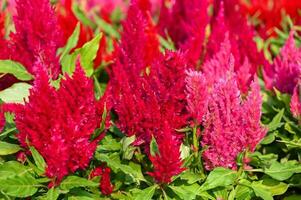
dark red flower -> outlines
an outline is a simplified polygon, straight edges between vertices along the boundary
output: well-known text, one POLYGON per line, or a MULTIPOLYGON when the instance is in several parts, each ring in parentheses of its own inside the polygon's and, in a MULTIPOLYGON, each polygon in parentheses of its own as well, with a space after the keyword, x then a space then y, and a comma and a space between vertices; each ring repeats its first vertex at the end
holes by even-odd
POLYGON ((30 90, 29 100, 23 105, 15 105, 12 110, 15 114, 15 118, 16 126, 19 131, 17 136, 22 146, 27 148, 28 144, 34 146, 44 158, 47 164, 46 175, 51 178, 56 178, 55 183, 59 183, 63 177, 79 169, 83 169, 87 167, 94 153, 98 142, 101 136, 91 142, 91 137, 94 131, 98 127, 101 118, 97 111, 97 103, 94 97, 94 90, 92 80, 88 79, 79 65, 72 77, 67 76, 61 82, 60 88, 57 90, 50 86, 49 81, 49 77, 43 69, 42 63, 36 63, 35 67, 40 70, 36 77, 33 89, 30 90))

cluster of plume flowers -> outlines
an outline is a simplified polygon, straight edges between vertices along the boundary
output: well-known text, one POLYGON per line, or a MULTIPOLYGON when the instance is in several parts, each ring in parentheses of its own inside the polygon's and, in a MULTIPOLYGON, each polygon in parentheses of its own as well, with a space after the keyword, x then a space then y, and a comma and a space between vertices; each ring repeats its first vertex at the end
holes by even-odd
POLYGON ((278 56, 274 60, 272 65, 265 66, 264 71, 264 79, 267 89, 272 90, 274 88, 283 93, 286 93, 292 95, 290 107, 292 113, 294 117, 300 119, 301 113, 301 101, 299 93, 301 70, 301 51, 296 45, 294 37, 295 32, 293 29, 290 33, 288 38, 285 44, 282 48, 278 56))
POLYGON ((159 45, 152 22, 149 17, 150 7, 145 4, 146 1, 133 1, 129 9, 127 18, 124 24, 124 30, 118 52, 118 59, 112 68, 111 79, 109 83, 112 105, 113 110, 118 114, 117 126, 128 136, 136 135, 135 145, 141 146, 148 155, 154 166, 154 171, 149 173, 159 182, 163 183, 167 183, 171 181, 171 177, 178 174, 184 170, 181 168, 180 151, 181 137, 176 133, 175 128, 181 128, 185 123, 185 104, 183 104, 184 94, 184 71, 187 64, 183 54, 177 53, 167 52, 163 56, 159 51, 159 45), (159 153, 155 155, 151 155, 149 147, 152 137, 156 140, 158 145, 159 153))
POLYGON ((24 105, 20 104, 6 105, 7 109, 15 114, 15 122, 19 132, 17 135, 18 140, 24 148, 28 148, 28 145, 35 147, 44 158, 47 164, 46 175, 54 180, 54 183, 58 183, 67 175, 74 172, 79 169, 85 169, 88 165, 94 154, 97 144, 101 137, 91 140, 92 135, 100 122, 101 115, 99 112, 98 103, 94 97, 93 82, 85 76, 84 72, 79 65, 71 78, 68 74, 61 82, 59 90, 57 90, 50 85, 48 74, 43 70, 42 62, 37 62, 35 66, 37 73, 33 88, 30 91, 29 99, 24 105))
POLYGON ((234 71, 235 61, 230 52, 230 41, 225 41, 222 45, 220 51, 210 60, 203 65, 203 72, 191 71, 187 71, 186 85, 187 101, 188 109, 197 125, 202 125, 204 129, 202 133, 201 146, 206 149, 203 154, 206 169, 211 170, 216 167, 219 166, 235 169, 237 168, 236 161, 238 154, 244 151, 254 151, 256 146, 266 134, 266 130, 260 125, 261 111, 261 100, 259 84, 255 81, 251 84, 248 96, 243 98, 243 94, 239 88, 238 82, 239 80, 237 75, 234 71))
MULTIPOLYGON (((17 138, 24 149, 28 150, 29 146, 35 147, 45 160, 47 165, 45 175, 53 180, 52 184, 58 184, 64 177, 77 171, 87 169, 102 135, 92 139, 93 132, 99 127, 104 104, 118 117, 114 123, 126 136, 136 136, 133 145, 140 147, 152 164, 152 170, 147 172, 158 183, 170 183, 172 178, 185 170, 180 154, 180 149, 184 136, 176 131, 188 125, 202 128, 200 132, 200 145, 204 151, 202 155, 207 171, 219 166, 236 169, 236 156, 245 151, 254 151, 256 146, 267 132, 260 124, 261 110, 261 96, 256 74, 260 66, 265 66, 264 76, 268 88, 275 87, 283 92, 294 93, 291 107, 295 116, 300 115, 299 91, 297 85, 300 63, 300 52, 295 46, 292 35, 273 65, 268 65, 262 54, 258 52, 253 40, 255 33, 240 10, 236 0, 213 1, 213 17, 208 14, 211 1, 189 0, 163 1, 160 15, 157 25, 152 18, 152 3, 147 0, 132 0, 127 10, 127 17, 122 23, 121 40, 112 55, 106 55, 106 40, 102 38, 95 62, 95 67, 108 56, 113 63, 106 68, 107 72, 110 77, 106 92, 100 101, 95 100, 93 80, 86 76, 80 65, 77 66, 73 75, 62 75, 57 52, 58 48, 64 46, 78 23, 80 27, 79 40, 75 48, 81 47, 94 37, 94 29, 78 21, 72 10, 72 0, 60 1, 55 11, 48 0, 17 0, 15 22, 16 31, 10 34, 9 40, 1 40, 0 59, 9 59, 20 62, 35 77, 29 98, 24 104, 4 105, 5 109, 14 113, 17 130, 17 138), (160 51, 159 35, 166 39, 170 37, 174 44, 175 50, 160 51), (62 78, 58 90, 51 86, 52 79, 57 79, 61 74, 62 78), (150 146, 155 141, 159 152, 152 152, 150 146), (210 26, 210 36, 206 31, 210 26)), ((110 180, 110 168, 100 167, 92 171, 90 178, 100 177, 100 190, 105 195, 111 194, 114 188, 110 180)), ((18 81, 7 75, 0 80, 11 84, 18 81)), ((0 119, 0 127, 3 127, 3 116, 1 112, 0 119)), ((0 35, 3 29, 0 17, 0 35)), ((22 161, 25 154, 19 154, 22 161)))

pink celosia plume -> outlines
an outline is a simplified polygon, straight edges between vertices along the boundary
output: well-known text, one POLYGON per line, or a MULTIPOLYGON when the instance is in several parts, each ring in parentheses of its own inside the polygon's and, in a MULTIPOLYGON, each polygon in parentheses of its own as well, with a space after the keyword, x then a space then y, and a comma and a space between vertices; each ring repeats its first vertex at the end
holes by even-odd
POLYGON ((298 83, 294 89, 294 91, 291 99, 290 106, 291 113, 292 113, 294 117, 300 120, 301 118, 301 103, 300 92, 301 86, 300 88, 300 83, 298 83))
POLYGON ((203 137, 201 144, 206 149, 203 154, 206 169, 211 170, 216 167, 220 166, 229 168, 236 169, 236 158, 238 154, 246 150, 254 151, 255 147, 266 134, 266 129, 260 126, 261 106, 261 101, 260 90, 257 82, 252 83, 251 87, 251 91, 246 100, 243 100, 235 79, 233 75, 226 79, 222 79, 215 83, 209 99, 209 110, 205 117, 203 137))
POLYGON ((275 58, 273 65, 267 66, 264 70, 264 78, 266 86, 270 90, 274 87, 280 91, 286 93, 293 94, 294 89, 297 84, 300 75, 301 69, 301 50, 297 48, 295 43, 294 36, 294 31, 292 31, 289 36, 289 37, 284 46, 281 50, 280 54, 275 58))

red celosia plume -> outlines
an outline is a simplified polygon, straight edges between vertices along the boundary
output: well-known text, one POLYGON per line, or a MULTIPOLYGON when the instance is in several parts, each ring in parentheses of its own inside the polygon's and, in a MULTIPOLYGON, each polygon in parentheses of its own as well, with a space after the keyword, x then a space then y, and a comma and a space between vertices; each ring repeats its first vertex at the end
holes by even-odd
POLYGON ((41 70, 43 67, 41 62, 35 64, 35 69, 40 72, 36 76, 33 88, 30 92, 29 100, 23 105, 15 105, 12 110, 15 114, 15 121, 19 132, 17 136, 22 146, 27 148, 27 144, 33 146, 38 150, 45 160, 47 164, 46 175, 51 178, 56 178, 55 184, 60 182, 64 176, 74 172, 79 169, 83 169, 87 167, 93 155, 97 145, 98 139, 91 141, 91 137, 100 122, 101 117, 97 113, 97 103, 94 96, 93 82, 85 76, 84 71, 78 65, 72 77, 67 76, 61 83, 60 88, 56 91, 49 83, 49 78, 45 71, 41 70))
POLYGON ((53 79, 57 78, 61 70, 56 53, 57 49, 62 45, 60 34, 60 30, 58 26, 54 11, 48 0, 19 0, 16 7, 17 11, 17 14, 14 18, 16 32, 10 35, 10 40, 6 42, 6 43, 0 52, 0 59, 11 59, 22 63, 30 73, 35 74, 33 67, 36 60, 40 60, 43 64, 43 66, 53 79))
POLYGON ((200 0, 192 0, 188 1, 182 0, 176 0, 173 5, 169 9, 167 4, 172 2, 162 0, 162 5, 158 27, 161 35, 166 36, 167 33, 170 36, 176 47, 181 49, 187 52, 188 61, 193 64, 197 64, 200 59, 202 55, 205 38, 205 33, 206 27, 209 23, 208 8, 209 4, 209 0, 198 1, 200 0))
POLYGON ((108 167, 97 167, 91 172, 90 177, 91 178, 95 177, 100 176, 100 182, 99 186, 100 190, 103 195, 110 195, 113 191, 114 187, 111 182, 110 177, 111 169, 108 167))

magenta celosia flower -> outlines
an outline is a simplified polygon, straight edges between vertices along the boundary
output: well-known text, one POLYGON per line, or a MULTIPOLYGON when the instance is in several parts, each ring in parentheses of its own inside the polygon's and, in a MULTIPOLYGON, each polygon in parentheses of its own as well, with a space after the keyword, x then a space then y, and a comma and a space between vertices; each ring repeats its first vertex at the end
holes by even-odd
POLYGON ((36 60, 40 60, 43 64, 43 66, 51 76, 52 78, 56 79, 61 71, 56 52, 59 47, 62 46, 61 39, 62 39, 54 12, 49 0, 18 0, 16 4, 17 15, 14 18, 16 32, 10 35, 10 40, 6 42, 0 52, 0 59, 11 59, 22 63, 30 73, 35 74, 33 67, 36 60))
POLYGON ((235 76, 237 80, 238 86, 241 92, 246 93, 248 92, 251 81, 254 77, 255 74, 250 73, 251 67, 248 57, 245 57, 244 61, 241 65, 235 58, 236 58, 232 53, 231 43, 229 39, 229 35, 230 34, 226 33, 224 41, 220 45, 220 50, 215 53, 211 58, 206 60, 202 67, 203 71, 206 75, 209 87, 219 79, 227 77, 228 73, 236 72, 236 76, 235 76), (239 67, 236 66, 239 65, 239 67))
POLYGON ((215 16, 213 17, 211 25, 212 30, 207 45, 206 60, 212 58, 220 49, 220 44, 225 41, 228 36, 231 47, 230 48, 230 53, 234 56, 235 62, 234 69, 237 74, 240 78, 240 88, 243 92, 247 92, 250 84, 259 67, 268 63, 264 58, 263 54, 257 50, 256 44, 253 40, 255 35, 254 31, 252 27, 248 25, 247 20, 239 11, 238 1, 228 0, 223 1, 216 1, 214 5, 215 16), (245 75, 240 75, 242 71, 245 75))
POLYGON ((190 70, 185 73, 187 73, 186 82, 187 105, 187 109, 190 114, 197 124, 201 124, 203 121, 204 114, 206 113, 208 105, 208 97, 209 93, 208 88, 208 84, 205 76, 200 72, 190 70))
POLYGON ((208 9, 209 4, 208 0, 192 0, 188 1, 182 0, 176 0, 172 6, 169 9, 166 2, 162 1, 162 5, 158 27, 161 35, 166 36, 166 32, 170 36, 176 47, 181 49, 187 53, 187 59, 190 63, 195 64, 200 60, 203 50, 205 35, 205 29, 209 22, 208 9))
POLYGON ((214 84, 209 101, 209 110, 207 113, 203 124, 204 128, 203 136, 201 144, 206 149, 203 154, 206 169, 211 170, 216 167, 220 166, 229 168, 236 169, 236 159, 239 153, 243 152, 245 150, 254 151, 255 147, 266 134, 266 130, 260 125, 261 107, 261 102, 260 89, 258 83, 254 82, 251 86, 251 91, 246 100, 242 100, 241 94, 236 82, 235 76, 231 76, 226 79, 221 79, 214 84))
POLYGON ((110 177, 111 169, 108 167, 97 167, 91 172, 90 177, 91 178, 98 176, 100 176, 100 182, 99 187, 102 194, 108 196, 106 195, 110 195, 113 191, 114 187, 111 182, 110 177))
POLYGON ((158 152, 154 155, 149 154, 149 157, 153 164, 154 168, 154 172, 149 172, 150 175, 154 177, 157 182, 162 183, 170 183, 173 176, 179 174, 183 171, 184 171, 184 168, 182 168, 182 163, 180 157, 180 150, 179 148, 181 144, 181 142, 178 137, 176 137, 172 131, 172 127, 168 127, 168 123, 165 123, 164 128, 158 132, 156 134, 155 138, 158 145, 158 152))
POLYGON ((220 45, 220 50, 210 59, 209 59, 203 64, 202 69, 207 79, 209 89, 215 82, 219 81, 219 80, 227 77, 229 72, 232 73, 234 70, 235 61, 234 57, 231 52, 231 45, 229 40, 229 36, 227 33, 225 39, 220 45))
POLYGON ((267 89, 273 89, 273 87, 284 93, 293 94, 294 89, 297 84, 300 75, 301 69, 301 50, 297 48, 295 43, 294 36, 294 31, 292 31, 289 36, 288 40, 284 46, 281 50, 280 54, 275 58, 273 66, 267 66, 264 70, 264 78, 267 89))
POLYGON ((87 167, 93 155, 100 137, 91 142, 91 137, 94 131, 99 125, 101 117, 97 113, 97 103, 94 97, 93 81, 87 78, 83 70, 78 65, 72 77, 68 76, 62 80, 58 91, 49 85, 49 77, 43 69, 42 63, 40 62, 35 64, 35 70, 40 71, 36 75, 33 88, 30 92, 29 100, 23 105, 18 104, 13 106, 12 110, 15 115, 16 126, 19 131, 17 136, 22 146, 27 148, 28 144, 35 147, 47 162, 46 175, 51 178, 56 178, 55 184, 60 182, 64 176, 74 172, 79 169, 83 169, 87 167))
POLYGON ((300 83, 298 83, 298 84, 295 88, 292 96, 290 104, 290 108, 291 112, 295 118, 300 119, 301 119, 301 108, 300 91, 300 83))

